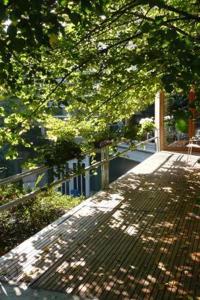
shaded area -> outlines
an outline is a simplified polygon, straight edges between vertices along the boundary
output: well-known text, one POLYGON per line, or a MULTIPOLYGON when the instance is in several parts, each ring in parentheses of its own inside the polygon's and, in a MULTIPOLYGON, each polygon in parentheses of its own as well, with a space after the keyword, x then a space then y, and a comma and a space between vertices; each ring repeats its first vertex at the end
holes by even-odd
MULTIPOLYGON (((117 157, 109 162, 109 183, 111 183, 118 178, 137 165, 138 165, 138 162, 128 159, 121 157, 117 157)), ((90 174, 90 192, 93 193, 100 191, 102 189, 101 184, 101 167, 100 167, 95 170, 96 171, 96 175, 92 174, 95 172, 91 171, 90 174)), ((99 161, 100 159, 100 155, 98 155, 97 157, 99 161)), ((133 156, 134 158, 134 153, 133 156)))
POLYGON ((116 158, 110 161, 109 175, 109 179, 110 183, 112 182, 124 174, 132 168, 139 164, 138 163, 138 162, 124 158, 118 157, 120 158, 116 158))
POLYGON ((84 203, 51 227, 16 250, 1 259, 4 281, 12 280, 18 283, 25 282, 33 288, 56 291, 64 294, 77 295, 83 297, 103 299, 191 299, 196 299, 200 294, 199 274, 200 266, 200 248, 199 244, 200 214, 200 202, 199 183, 200 169, 197 164, 193 165, 199 157, 192 157, 191 165, 187 165, 185 155, 168 153, 156 154, 121 178, 112 184, 108 191, 100 193, 92 199, 84 203))

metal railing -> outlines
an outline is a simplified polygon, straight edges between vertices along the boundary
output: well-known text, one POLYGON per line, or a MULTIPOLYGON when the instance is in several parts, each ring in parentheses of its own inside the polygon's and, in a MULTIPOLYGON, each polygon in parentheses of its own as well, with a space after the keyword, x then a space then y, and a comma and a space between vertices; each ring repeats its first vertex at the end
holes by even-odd
MULTIPOLYGON (((60 185, 66 181, 74 178, 79 175, 88 173, 88 172, 97 168, 101 166, 101 183, 102 189, 106 189, 109 184, 109 161, 110 161, 118 157, 122 156, 126 153, 131 150, 133 151, 133 145, 136 151, 137 147, 141 146, 153 141, 157 141, 157 137, 151 138, 136 144, 132 144, 124 150, 113 155, 109 157, 109 147, 114 145, 109 145, 105 147, 101 148, 101 161, 96 162, 89 166, 79 170, 76 172, 69 170, 68 174, 62 178, 55 181, 45 186, 39 188, 23 196, 16 199, 10 201, 0 206, 0 212, 7 210, 15 206, 28 200, 33 198, 40 193, 46 191, 46 190, 60 185)), ((4 179, 0 180, 0 186, 10 183, 16 182, 28 176, 34 175, 40 173, 46 172, 49 168, 45 166, 42 166, 35 169, 11 176, 4 179)))

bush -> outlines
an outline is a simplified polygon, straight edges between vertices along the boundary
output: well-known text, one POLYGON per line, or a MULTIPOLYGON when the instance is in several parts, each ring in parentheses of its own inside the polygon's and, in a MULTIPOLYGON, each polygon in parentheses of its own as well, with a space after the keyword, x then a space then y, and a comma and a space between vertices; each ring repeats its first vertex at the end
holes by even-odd
POLYGON ((48 192, 42 193, 38 196, 34 198, 7 211, 0 213, 0 255, 4 254, 46 226, 54 221, 62 215, 68 210, 73 207, 79 204, 83 199, 82 197, 76 198, 70 196, 64 195, 60 193, 53 190, 49 190, 48 192))
POLYGON ((44 154, 45 164, 48 166, 62 165, 63 164, 67 161, 74 158, 83 158, 80 146, 74 142, 72 141, 62 140, 58 140, 58 141, 50 143, 48 146, 49 147, 45 149, 44 154))
POLYGON ((153 133, 153 132, 155 128, 155 124, 153 120, 153 118, 145 118, 141 119, 139 123, 140 125, 140 127, 138 133, 138 137, 141 139, 145 139, 147 138, 147 134, 149 133, 153 133))

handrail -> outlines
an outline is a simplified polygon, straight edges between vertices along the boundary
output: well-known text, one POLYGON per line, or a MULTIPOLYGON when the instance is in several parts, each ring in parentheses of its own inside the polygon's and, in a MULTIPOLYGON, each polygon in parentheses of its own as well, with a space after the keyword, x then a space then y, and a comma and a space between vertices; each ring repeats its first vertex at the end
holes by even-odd
MULTIPOLYGON (((77 176, 85 173, 97 168, 110 161, 124 154, 130 150, 133 145, 130 145, 127 149, 112 156, 107 159, 104 159, 89 166, 76 172, 72 172, 66 176, 53 182, 47 186, 45 186, 27 194, 19 198, 13 200, 0 206, 0 212, 11 208, 21 203, 25 202, 25 201, 34 197, 40 193, 48 189, 56 186, 61 184, 67 180, 73 179, 73 178, 77 176)), ((34 172, 30 174, 30 172, 25 172, 21 174, 24 175, 20 177, 20 179, 27 176, 37 173, 43 170, 42 168, 47 169, 49 168, 47 167, 39 167, 41 168, 34 169, 34 172)), ((139 143, 134 145, 136 147, 147 143, 157 139, 157 137, 153 137, 153 138, 148 139, 139 143)), ((19 174, 6 178, 7 180, 11 177, 12 182, 17 180, 14 179, 19 174)), ((19 178, 18 176, 17 181, 19 178)))
POLYGON ((0 212, 11 208, 21 203, 25 202, 25 201, 34 197, 40 193, 46 190, 61 184, 67 180, 73 179, 75 177, 82 174, 87 172, 100 166, 104 163, 106 162, 106 160, 102 160, 99 162, 97 162, 88 167, 84 168, 85 169, 78 171, 80 172, 76 172, 69 174, 61 179, 57 180, 58 181, 53 182, 47 186, 45 186, 29 193, 19 198, 13 200, 0 206, 0 212))
MULTIPOLYGON (((33 169, 22 172, 24 173, 20 173, 4 178, 5 179, 0 179, 0 186, 3 185, 10 183, 15 182, 26 177, 42 172, 44 172, 50 169, 49 167, 45 166, 40 166, 40 167, 33 169)), ((136 147, 154 140, 158 138, 157 137, 153 137, 153 138, 148 139, 135 145, 136 147)), ((127 148, 125 152, 127 152, 127 149, 131 149, 129 148, 131 147, 127 148)), ((87 155, 87 154, 88 153, 84 154, 87 155)), ((113 160, 115 158, 114 156, 113 160)), ((121 153, 123 153, 122 151, 121 153)))
MULTIPOLYGON (((119 152, 119 155, 116 155, 118 154, 112 156, 112 157, 109 158, 109 161, 114 159, 119 156, 120 156, 129 151, 132 146, 131 144, 131 146, 124 150, 125 151, 119 152)), ((137 147, 141 145, 147 144, 147 143, 157 139, 157 137, 153 137, 153 138, 148 139, 133 146, 137 147)))
POLYGON ((9 183, 15 182, 26 177, 42 172, 47 171, 49 168, 46 166, 42 166, 31 170, 24 171, 23 173, 19 173, 5 178, 0 180, 0 185, 3 185, 9 183))

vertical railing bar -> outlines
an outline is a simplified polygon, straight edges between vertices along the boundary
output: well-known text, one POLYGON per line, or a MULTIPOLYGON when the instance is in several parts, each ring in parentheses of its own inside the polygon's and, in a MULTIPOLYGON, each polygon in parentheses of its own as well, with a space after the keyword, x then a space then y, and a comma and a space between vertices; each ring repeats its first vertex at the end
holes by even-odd
POLYGON ((102 189, 107 189, 109 185, 109 146, 107 146, 102 148, 101 149, 101 161, 103 161, 103 164, 101 166, 101 185, 102 189))

